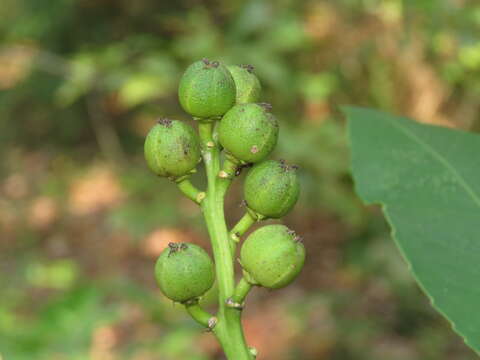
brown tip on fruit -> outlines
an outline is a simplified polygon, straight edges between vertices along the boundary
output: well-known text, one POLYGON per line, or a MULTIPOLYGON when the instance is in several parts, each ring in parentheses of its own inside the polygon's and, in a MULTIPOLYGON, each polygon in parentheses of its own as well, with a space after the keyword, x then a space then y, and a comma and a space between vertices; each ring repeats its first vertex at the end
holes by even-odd
POLYGON ((170 128, 172 125, 173 121, 171 119, 165 118, 161 118, 157 120, 157 123, 168 128, 170 128))
POLYGON ((253 145, 250 150, 251 153, 255 154, 259 151, 258 146, 254 145, 253 145))
POLYGON ((254 66, 249 64, 242 64, 240 67, 247 70, 249 73, 253 73, 254 69, 254 66))
POLYGON ((272 105, 270 103, 262 102, 263 103, 258 103, 258 105, 262 107, 266 111, 271 111, 272 109, 272 105))
POLYGON ((288 165, 284 159, 280 159, 279 161, 281 169, 285 171, 294 171, 298 170, 299 166, 297 165, 288 165))
POLYGON ((206 58, 202 59, 202 60, 205 66, 204 65, 204 69, 216 68, 220 65, 218 61, 211 61, 206 58))

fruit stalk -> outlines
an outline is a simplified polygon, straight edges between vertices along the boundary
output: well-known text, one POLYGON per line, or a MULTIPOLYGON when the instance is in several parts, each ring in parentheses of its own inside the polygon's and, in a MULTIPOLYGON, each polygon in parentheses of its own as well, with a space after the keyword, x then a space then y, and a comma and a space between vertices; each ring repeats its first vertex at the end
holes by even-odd
POLYGON ((211 239, 219 291, 219 310, 217 314, 217 323, 213 331, 223 348, 228 360, 251 360, 252 356, 245 341, 241 321, 241 314, 240 310, 226 306, 228 300, 233 296, 235 287, 234 280, 234 269, 233 258, 224 213, 224 197, 231 180, 218 177, 220 166, 220 158, 218 144, 214 142, 212 135, 213 122, 203 121, 199 123, 199 130, 202 148, 202 154, 206 169, 208 184, 206 195, 201 204, 207 228, 211 239))
POLYGON ((181 192, 187 197, 198 204, 202 201, 205 196, 205 193, 199 190, 192 184, 188 178, 177 182, 177 185, 181 192))
POLYGON ((236 242, 238 242, 239 241, 241 236, 245 234, 245 233, 257 220, 253 217, 249 211, 247 211, 244 215, 233 228, 230 232, 230 238, 236 242))
POLYGON ((212 322, 213 321, 211 320, 216 318, 214 317, 206 311, 199 305, 198 300, 195 300, 194 302, 188 303, 185 304, 185 308, 192 318, 200 324, 205 327, 209 327, 212 322))
POLYGON ((252 287, 252 284, 247 281, 244 277, 242 277, 237 285, 237 286, 234 293, 233 300, 234 302, 242 305, 245 299, 252 287))

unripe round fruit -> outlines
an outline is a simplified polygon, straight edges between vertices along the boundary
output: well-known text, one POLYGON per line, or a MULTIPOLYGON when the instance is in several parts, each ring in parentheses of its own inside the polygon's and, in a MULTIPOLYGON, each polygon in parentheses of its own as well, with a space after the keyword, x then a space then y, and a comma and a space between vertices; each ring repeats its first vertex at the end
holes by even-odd
POLYGON ((300 188, 296 171, 298 166, 289 166, 283 161, 268 160, 255 165, 248 173, 245 180, 244 189, 244 195, 248 208, 261 215, 268 218, 280 218, 290 211, 298 200, 300 188))
POLYGON ((236 90, 235 83, 231 74, 225 66, 216 61, 210 62, 207 58, 194 63, 187 68, 180 81, 178 93, 180 103, 183 109, 192 116, 200 118, 206 118, 224 115, 234 104, 236 96, 236 90))
POLYGON ((240 257, 241 264, 246 274, 247 281, 249 280, 266 288, 275 289, 281 288, 291 283, 297 276, 300 272, 304 264, 305 258, 305 249, 298 236, 284 225, 267 225, 253 232, 245 241, 242 246, 240 257))
POLYGON ((231 74, 235 82, 236 88, 236 104, 259 102, 261 91, 261 86, 260 82, 253 72, 253 66, 249 65, 233 65, 227 67, 231 74))
POLYGON ((176 178, 187 174, 193 170, 199 162, 200 156, 200 141, 198 136, 192 127, 178 120, 162 119, 150 130, 146 138, 144 146, 144 152, 145 158, 150 169, 155 173, 160 176, 176 178))
POLYGON ((158 259, 155 266, 155 274, 157 282, 163 294, 168 298, 177 302, 184 302, 195 299, 203 295, 212 287, 215 278, 214 271, 214 265, 209 255, 199 246, 189 243, 170 243, 168 248, 164 249, 158 259))
POLYGON ((268 104, 261 104, 250 103, 236 105, 225 114, 220 123, 218 129, 219 140, 223 147, 235 158, 244 163, 256 163, 266 158, 273 150, 277 142, 279 129, 278 124, 275 118, 269 111, 268 104))

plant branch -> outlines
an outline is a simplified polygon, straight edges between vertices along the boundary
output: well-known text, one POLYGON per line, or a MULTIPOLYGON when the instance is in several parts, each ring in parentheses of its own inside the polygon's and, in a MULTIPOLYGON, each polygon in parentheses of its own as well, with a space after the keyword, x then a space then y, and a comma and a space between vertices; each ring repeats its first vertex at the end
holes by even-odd
POLYGON ((202 154, 207 173, 208 185, 206 196, 201 205, 210 237, 215 261, 216 273, 219 292, 219 310, 217 316, 218 321, 213 331, 221 344, 229 360, 251 360, 252 356, 246 344, 240 319, 240 312, 227 306, 227 300, 234 295, 234 266, 232 256, 232 250, 228 236, 228 232, 224 215, 224 196, 232 180, 218 177, 220 166, 220 151, 212 136, 213 126, 213 121, 200 121, 199 130, 202 146, 202 154))

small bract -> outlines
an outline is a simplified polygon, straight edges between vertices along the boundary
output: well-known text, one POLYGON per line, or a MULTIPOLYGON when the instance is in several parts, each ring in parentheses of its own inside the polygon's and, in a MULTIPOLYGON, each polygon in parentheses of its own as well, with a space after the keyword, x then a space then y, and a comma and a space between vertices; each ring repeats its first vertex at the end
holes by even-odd
POLYGON ((235 82, 236 88, 236 104, 249 103, 254 103, 259 101, 261 92, 261 86, 260 82, 256 76, 253 72, 254 68, 250 65, 233 65, 227 67, 231 74, 235 82))
POLYGON ((200 156, 200 141, 198 136, 192 127, 178 120, 162 119, 150 130, 146 138, 144 146, 144 152, 145 158, 150 169, 159 176, 177 178, 187 174, 193 170, 199 162, 200 156))
POLYGON ((178 93, 180 103, 183 109, 189 114, 198 118, 207 118, 220 116, 224 114, 235 104, 236 94, 236 90, 235 83, 231 74, 225 66, 216 61, 209 61, 207 58, 194 63, 187 68, 180 81, 178 93))
POLYGON ((255 165, 248 173, 245 180, 244 189, 244 195, 248 208, 260 215, 267 218, 280 218, 289 212, 298 200, 300 187, 297 175, 297 166, 287 164, 283 161, 268 160, 255 165))
POLYGON ((291 283, 299 274, 304 264, 305 258, 305 249, 300 239, 294 232, 283 225, 268 225, 254 231, 245 241, 242 245, 240 259, 247 280, 264 287, 272 289, 276 289, 284 287, 291 283))
POLYGON ((168 298, 177 302, 185 302, 196 299, 206 293, 212 287, 215 278, 214 271, 214 265, 209 255, 200 247, 194 244, 188 243, 170 243, 168 247, 162 252, 156 263, 155 270, 155 274, 157 282, 163 294, 168 298))
POLYGON ((263 104, 249 103, 236 105, 227 112, 222 119, 218 128, 219 140, 222 145, 228 152, 231 155, 241 163, 255 163, 261 161, 267 157, 275 147, 278 139, 279 127, 276 118, 270 113, 268 104, 263 104))

